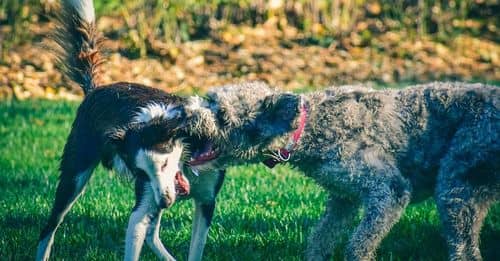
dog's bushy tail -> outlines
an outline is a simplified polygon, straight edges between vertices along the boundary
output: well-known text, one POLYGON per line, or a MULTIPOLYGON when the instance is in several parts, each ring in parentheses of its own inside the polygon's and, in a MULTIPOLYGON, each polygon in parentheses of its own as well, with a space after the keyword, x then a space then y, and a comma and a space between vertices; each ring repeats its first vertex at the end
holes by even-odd
POLYGON ((79 85, 83 90, 86 95, 100 85, 101 67, 104 61, 102 54, 102 46, 104 39, 101 34, 97 31, 95 20, 95 12, 92 0, 63 0, 61 4, 60 13, 56 17, 56 28, 53 34, 53 38, 56 45, 54 49, 59 70, 71 80, 79 85))

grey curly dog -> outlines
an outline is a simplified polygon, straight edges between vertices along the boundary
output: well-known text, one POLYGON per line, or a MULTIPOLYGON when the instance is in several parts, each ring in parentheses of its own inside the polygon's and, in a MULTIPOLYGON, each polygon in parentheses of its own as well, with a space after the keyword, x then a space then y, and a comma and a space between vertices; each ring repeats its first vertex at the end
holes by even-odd
POLYGON ((214 88, 203 98, 193 96, 186 107, 188 139, 193 157, 190 163, 194 172, 220 170, 232 165, 266 160, 270 166, 286 160, 322 186, 329 194, 325 214, 310 236, 306 256, 309 260, 327 260, 344 232, 351 232, 345 252, 346 260, 372 260, 380 243, 400 217, 408 203, 434 195, 440 214, 451 260, 481 260, 479 248, 479 236, 482 224, 489 208, 500 196, 499 92, 497 87, 480 84, 450 83, 437 82, 396 90, 378 90, 356 86, 345 86, 300 95, 277 91, 262 83, 247 83, 214 88), (361 207, 364 211, 361 221, 354 230, 348 229, 361 207))

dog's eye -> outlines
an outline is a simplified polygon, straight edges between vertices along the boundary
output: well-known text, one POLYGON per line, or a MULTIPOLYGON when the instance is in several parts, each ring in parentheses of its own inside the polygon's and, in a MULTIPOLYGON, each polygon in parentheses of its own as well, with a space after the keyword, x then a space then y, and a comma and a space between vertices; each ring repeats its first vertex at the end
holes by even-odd
POLYGON ((162 165, 161 167, 161 171, 165 171, 163 170, 167 167, 168 163, 168 159, 166 160, 165 161, 162 165))

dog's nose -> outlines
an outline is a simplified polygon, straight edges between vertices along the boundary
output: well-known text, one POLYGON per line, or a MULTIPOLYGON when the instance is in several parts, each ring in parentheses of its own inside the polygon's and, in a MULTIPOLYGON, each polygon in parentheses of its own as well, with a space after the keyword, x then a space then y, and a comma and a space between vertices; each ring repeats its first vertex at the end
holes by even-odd
POLYGON ((160 198, 159 203, 159 207, 162 208, 168 208, 172 205, 173 205, 175 199, 171 199, 168 195, 162 195, 160 198))

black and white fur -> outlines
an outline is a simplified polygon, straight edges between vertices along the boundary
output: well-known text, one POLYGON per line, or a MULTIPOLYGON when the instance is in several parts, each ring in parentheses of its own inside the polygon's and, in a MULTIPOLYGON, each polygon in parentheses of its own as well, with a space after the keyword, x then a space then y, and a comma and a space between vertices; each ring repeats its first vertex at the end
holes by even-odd
POLYGON ((126 234, 125 260, 138 260, 144 240, 149 245, 155 254, 162 259, 169 260, 174 259, 163 245, 159 237, 159 228, 162 209, 170 206, 176 201, 176 194, 179 190, 179 180, 187 181, 179 174, 183 145, 175 138, 181 112, 177 107, 184 103, 184 99, 146 86, 130 83, 119 83, 103 86, 98 82, 102 60, 99 53, 102 40, 95 27, 95 18, 92 0, 68 0, 62 2, 61 11, 54 37, 57 47, 56 51, 61 70, 73 81, 81 86, 86 96, 79 108, 63 152, 60 167, 60 178, 57 188, 55 200, 48 222, 41 232, 36 256, 36 260, 48 260, 55 232, 74 203, 82 193, 95 167, 100 163, 108 168, 133 177, 135 181, 136 203, 131 214, 126 234))

